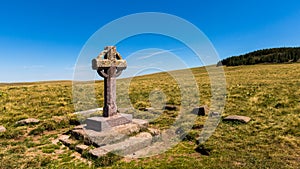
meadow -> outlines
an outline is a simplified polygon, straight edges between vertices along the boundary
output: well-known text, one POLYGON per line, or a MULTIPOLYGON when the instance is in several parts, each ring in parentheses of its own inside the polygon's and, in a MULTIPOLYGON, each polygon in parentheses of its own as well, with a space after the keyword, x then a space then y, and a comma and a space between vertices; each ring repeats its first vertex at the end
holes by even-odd
MULTIPOLYGON (((124 159, 113 161, 108 165, 81 157, 79 153, 64 146, 57 140, 58 136, 66 132, 79 124, 77 116, 72 113, 75 111, 72 94, 72 82, 66 81, 0 84, 0 125, 6 126, 7 131, 0 134, 0 169, 13 168, 94 168, 100 167, 107 168, 300 168, 300 63, 292 64, 277 64, 224 67, 226 78, 226 104, 222 117, 235 114, 249 116, 252 120, 246 124, 231 122, 220 122, 216 130, 208 140, 199 146, 196 139, 207 117, 199 117, 187 137, 176 146, 162 154, 141 159, 124 159), (37 118, 41 120, 39 124, 24 126, 18 126, 14 122, 28 118, 37 118)), ((168 104, 180 105, 180 93, 176 92, 179 87, 166 72, 153 75, 138 76, 132 79, 129 89, 129 96, 132 104, 136 109, 150 106, 149 99, 149 93, 157 87, 164 93, 168 104)), ((211 91, 209 78, 205 67, 191 69, 196 79, 200 95, 200 105, 210 105, 211 91)), ((162 129, 172 122, 172 118, 176 117, 176 112, 163 112, 149 125, 162 129)), ((103 106, 103 81, 98 81, 95 86, 97 92, 96 101, 99 106, 103 106)), ((118 98, 120 103, 123 98, 118 98)))

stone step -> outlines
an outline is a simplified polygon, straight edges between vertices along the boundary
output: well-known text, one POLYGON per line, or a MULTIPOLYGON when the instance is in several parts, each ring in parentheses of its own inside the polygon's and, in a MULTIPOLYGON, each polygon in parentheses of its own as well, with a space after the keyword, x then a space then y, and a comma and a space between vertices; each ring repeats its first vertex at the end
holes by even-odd
POLYGON ((76 141, 72 139, 71 139, 69 135, 60 135, 62 136, 58 136, 60 137, 58 138, 61 143, 68 147, 71 147, 71 145, 75 145, 76 141))
POLYGON ((132 123, 137 124, 141 129, 142 130, 147 129, 149 124, 149 122, 145 120, 139 119, 132 119, 132 123))
POLYGON ((200 116, 204 116, 208 114, 209 114, 209 107, 206 105, 202 105, 204 106, 197 107, 193 109, 192 113, 197 115, 200 116))
POLYGON ((133 158, 142 158, 151 156, 163 153, 165 150, 165 148, 171 146, 167 143, 169 142, 154 142, 149 146, 136 151, 133 153, 126 156, 126 157, 133 158))
POLYGON ((79 144, 75 146, 75 151, 79 152, 80 153, 84 153, 82 152, 86 150, 90 147, 88 146, 83 144, 79 144))
POLYGON ((108 152, 114 153, 118 155, 125 156, 132 154, 135 152, 148 146, 151 145, 152 141, 152 137, 150 133, 144 132, 142 132, 135 136, 133 136, 121 142, 104 146, 90 150, 89 152, 92 156, 96 157, 100 157, 105 156, 108 152))
POLYGON ((84 142, 84 143, 89 145, 91 144, 97 147, 115 143, 120 142, 126 139, 131 135, 137 133, 138 133, 146 129, 148 125, 148 122, 144 120, 140 120, 134 119, 133 118, 132 123, 116 126, 107 131, 100 131, 102 132, 86 129, 85 126, 81 126, 83 125, 76 127, 70 132, 73 137, 79 140, 85 141, 84 142))

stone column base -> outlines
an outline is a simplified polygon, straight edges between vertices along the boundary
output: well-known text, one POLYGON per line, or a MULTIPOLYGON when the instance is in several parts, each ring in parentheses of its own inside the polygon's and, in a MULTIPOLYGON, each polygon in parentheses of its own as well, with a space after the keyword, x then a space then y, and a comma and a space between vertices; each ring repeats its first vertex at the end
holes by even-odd
POLYGON ((88 129, 98 131, 102 131, 109 130, 113 127, 129 123, 133 122, 132 121, 132 114, 119 114, 109 117, 93 117, 86 119, 86 129, 88 129))

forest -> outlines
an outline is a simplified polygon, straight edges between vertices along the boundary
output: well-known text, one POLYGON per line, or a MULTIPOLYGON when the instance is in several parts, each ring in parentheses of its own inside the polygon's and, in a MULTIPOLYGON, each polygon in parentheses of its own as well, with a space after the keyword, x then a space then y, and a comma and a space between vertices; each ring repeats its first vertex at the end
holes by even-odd
POLYGON ((229 66, 250 65, 258 64, 271 63, 283 63, 300 62, 300 47, 284 47, 280 48, 276 48, 266 49, 259 50, 245 54, 237 56, 233 56, 222 60, 217 63, 218 66, 224 65, 229 66))

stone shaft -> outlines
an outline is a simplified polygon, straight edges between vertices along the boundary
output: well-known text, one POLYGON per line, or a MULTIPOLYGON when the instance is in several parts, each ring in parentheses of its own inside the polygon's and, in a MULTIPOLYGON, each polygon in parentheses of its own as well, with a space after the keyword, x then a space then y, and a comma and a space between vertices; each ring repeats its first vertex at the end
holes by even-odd
POLYGON ((103 116, 105 117, 109 117, 113 116, 117 114, 116 93, 116 77, 118 77, 127 66, 126 61, 122 59, 121 55, 116 51, 116 47, 114 46, 107 46, 98 56, 97 58, 92 60, 92 68, 97 71, 100 76, 104 78, 104 101, 103 116))
POLYGON ((116 67, 114 66, 103 71, 108 75, 108 77, 104 79, 104 101, 103 116, 105 117, 109 117, 117 114, 116 95, 116 67))

